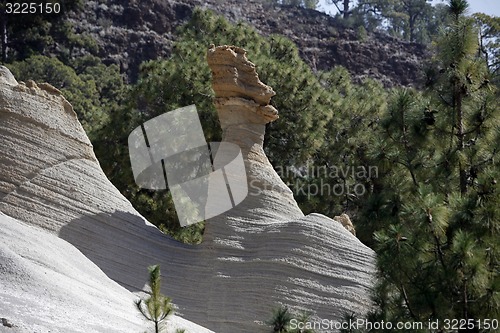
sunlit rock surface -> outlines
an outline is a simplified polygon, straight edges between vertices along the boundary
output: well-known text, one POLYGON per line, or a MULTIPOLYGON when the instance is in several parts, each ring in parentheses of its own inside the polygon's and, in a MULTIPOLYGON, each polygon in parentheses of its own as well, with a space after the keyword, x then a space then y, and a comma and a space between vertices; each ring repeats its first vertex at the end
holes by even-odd
MULTIPOLYGON (((48 85, 18 84, 7 69, 0 70, 0 211, 4 214, 0 218, 0 297, 9 301, 0 303, 0 315, 30 332, 33 325, 56 332, 114 332, 109 327, 124 322, 115 332, 138 332, 144 325, 131 303, 144 287, 147 277, 147 266, 160 263, 163 277, 163 292, 174 300, 179 316, 217 332, 267 332, 270 328, 263 325, 279 303, 314 313, 313 319, 341 320, 345 313, 365 313, 371 305, 368 293, 374 278, 374 254, 338 222, 319 214, 303 215, 289 190, 272 168, 262 148, 265 124, 278 118, 278 112, 269 103, 274 91, 259 81, 254 66, 246 58, 244 50, 233 47, 211 47, 208 52, 208 61, 214 74, 215 101, 226 141, 238 144, 243 152, 250 193, 241 204, 224 214, 208 220, 203 244, 196 246, 180 244, 162 233, 143 218, 106 178, 95 157, 90 143, 69 104, 56 89, 48 85), (27 312, 24 302, 31 297, 42 300, 27 312), (85 316, 77 330, 74 319, 61 318, 61 310, 68 317, 85 316), (82 304, 61 308, 71 299, 82 304), (20 271, 26 272, 27 279, 20 278, 20 271)), ((204 328, 174 317, 175 326, 187 328, 187 332, 208 332, 204 328)))

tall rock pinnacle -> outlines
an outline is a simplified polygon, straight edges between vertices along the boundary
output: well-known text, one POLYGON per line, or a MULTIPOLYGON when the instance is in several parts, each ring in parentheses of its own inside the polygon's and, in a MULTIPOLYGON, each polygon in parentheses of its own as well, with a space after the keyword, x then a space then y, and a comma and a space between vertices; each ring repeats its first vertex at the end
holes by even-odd
POLYGON ((248 60, 244 49, 232 46, 220 46, 216 47, 212 45, 207 52, 207 60, 212 72, 212 86, 216 96, 215 105, 224 134, 224 141, 237 143, 244 148, 248 147, 249 141, 242 142, 239 138, 250 136, 254 141, 262 146, 265 129, 265 124, 278 119, 278 111, 269 104, 271 97, 276 94, 271 88, 260 81, 255 69, 255 65, 248 60))
MULTIPOLYGON (((223 141, 237 144, 241 148, 246 167, 249 193, 246 199, 226 215, 232 216, 246 216, 250 213, 262 217, 267 217, 267 222, 275 220, 288 220, 303 217, 302 213, 294 199, 291 191, 283 182, 269 161, 263 149, 265 130, 265 125, 278 119, 278 111, 270 103, 271 97, 276 94, 271 87, 261 82, 256 71, 256 66, 246 58, 246 50, 233 46, 217 46, 211 45, 207 53, 207 60, 212 72, 212 86, 215 93, 215 104, 223 132, 223 141)), ((214 224, 214 228, 221 227, 221 224, 214 224)), ((211 230, 213 226, 209 226, 206 230, 211 230)))

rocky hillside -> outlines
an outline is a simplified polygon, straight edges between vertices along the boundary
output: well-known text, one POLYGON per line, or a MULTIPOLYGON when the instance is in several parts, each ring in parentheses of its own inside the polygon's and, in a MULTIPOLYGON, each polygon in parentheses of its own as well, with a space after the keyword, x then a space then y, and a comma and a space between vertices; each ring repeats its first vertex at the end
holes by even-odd
POLYGON ((256 0, 243 1, 239 0, 143 0, 119 0, 101 1, 86 1, 84 10, 72 19, 78 33, 89 33, 99 44, 99 55, 107 63, 116 63, 128 74, 130 81, 136 80, 140 63, 146 60, 168 57, 175 39, 176 27, 187 21, 196 6, 212 10, 224 16, 232 22, 245 22, 254 27, 264 35, 281 34, 293 40, 302 51, 301 55, 311 66, 314 70, 326 70, 338 65, 346 67, 357 80, 367 77, 375 78, 388 86, 417 84, 420 80, 421 67, 427 53, 423 45, 402 41, 381 33, 370 34, 365 38, 360 38, 355 30, 343 28, 333 17, 314 10, 287 6, 266 6, 256 0))

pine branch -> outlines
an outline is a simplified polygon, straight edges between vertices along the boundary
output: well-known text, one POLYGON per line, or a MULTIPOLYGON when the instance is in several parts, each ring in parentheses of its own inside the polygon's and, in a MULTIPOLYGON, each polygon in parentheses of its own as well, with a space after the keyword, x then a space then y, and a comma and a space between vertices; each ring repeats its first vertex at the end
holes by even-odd
POLYGON ((339 7, 337 4, 337 1, 333 0, 330 2, 333 3, 339 12, 339 13, 343 14, 343 12, 339 7))
POLYGON ((400 287, 402 291, 405 304, 410 314, 410 315, 414 321, 418 321, 418 319, 416 315, 414 313, 410 305, 410 304, 405 287, 401 284, 400 287))
POLYGON ((445 99, 443 95, 442 94, 438 94, 439 98, 443 101, 443 103, 449 107, 453 107, 453 104, 445 99))
POLYGON ((142 304, 143 300, 139 300, 134 302, 136 303, 135 304, 140 313, 148 320, 151 321, 153 321, 153 318, 143 309, 142 304))
POLYGON ((432 228, 433 217, 430 211, 426 211, 427 215, 428 222, 431 227, 433 237, 436 247, 438 258, 444 271, 446 272, 447 271, 447 267, 445 264, 444 258, 444 254, 439 239, 434 231, 433 226, 432 228))

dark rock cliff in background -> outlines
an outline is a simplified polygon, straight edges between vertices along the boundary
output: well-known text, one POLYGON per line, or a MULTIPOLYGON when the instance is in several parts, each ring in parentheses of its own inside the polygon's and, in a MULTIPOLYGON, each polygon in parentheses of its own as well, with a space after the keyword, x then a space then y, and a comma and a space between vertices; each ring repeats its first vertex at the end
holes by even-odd
POLYGON ((367 77, 379 80, 386 86, 419 84, 423 60, 428 56, 424 45, 402 41, 382 33, 370 34, 361 41, 354 30, 344 28, 331 16, 314 10, 288 6, 266 6, 254 0, 245 1, 237 0, 145 0, 141 1, 129 0, 111 0, 109 1, 86 1, 84 9, 77 17, 72 17, 77 33, 89 33, 99 44, 99 55, 105 63, 117 63, 127 73, 130 81, 136 81, 139 66, 143 61, 169 57, 175 36, 176 28, 188 20, 196 6, 212 10, 234 23, 244 22, 254 27, 264 35, 275 33, 284 35, 292 40, 298 45, 304 60, 315 70, 327 70, 337 65, 341 65, 347 68, 357 81, 367 77))

